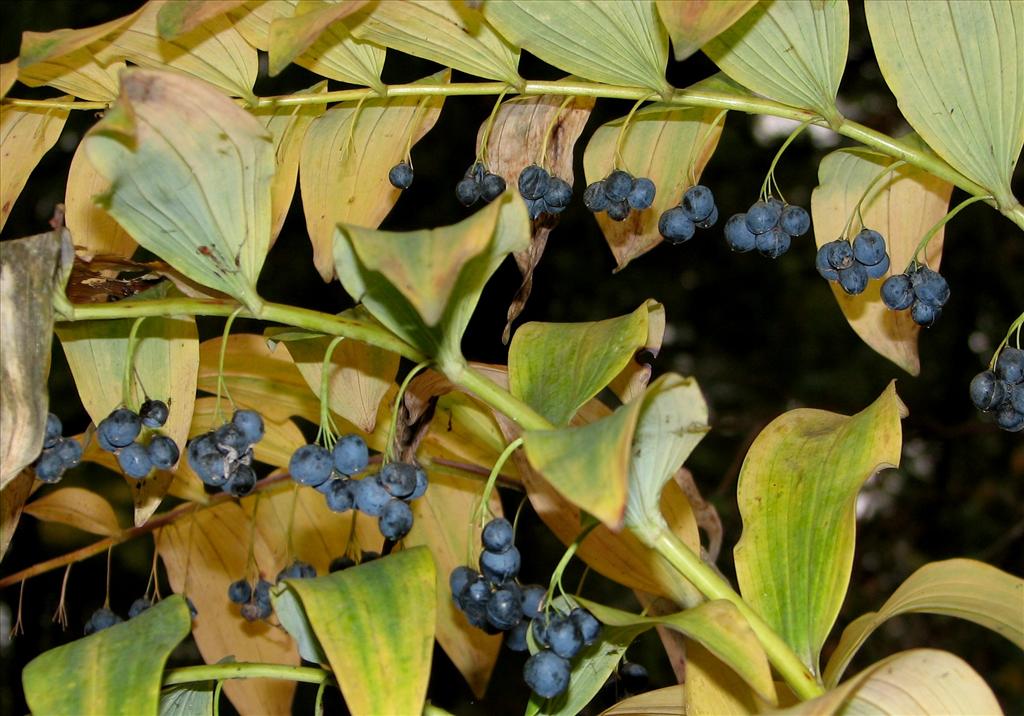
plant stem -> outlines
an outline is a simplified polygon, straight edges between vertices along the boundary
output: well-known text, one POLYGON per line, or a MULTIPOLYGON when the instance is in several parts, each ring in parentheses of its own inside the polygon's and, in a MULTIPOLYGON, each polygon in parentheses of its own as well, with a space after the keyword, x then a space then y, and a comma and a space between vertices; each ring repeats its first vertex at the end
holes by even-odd
POLYGON ((553 430, 555 426, 525 403, 465 363, 440 366, 448 379, 472 393, 490 406, 515 421, 524 430, 553 430))
POLYGON ((719 599, 730 601, 745 618, 754 632, 764 649, 769 661, 801 700, 812 699, 824 693, 824 689, 811 672, 790 647, 732 588, 727 581, 707 565, 685 544, 674 534, 667 530, 659 530, 651 546, 710 600, 719 599))
POLYGON ((273 664, 238 662, 214 664, 175 668, 164 672, 163 686, 168 686, 208 681, 218 681, 228 679, 242 679, 253 678, 287 680, 315 684, 335 684, 333 674, 320 668, 273 664))
POLYGON ((908 265, 907 270, 916 263, 919 263, 918 256, 922 250, 924 250, 932 238, 942 227, 956 216, 962 210, 973 203, 993 198, 990 196, 976 196, 963 201, 951 210, 927 231, 917 245, 915 249, 910 262, 908 265))
POLYGON ((132 378, 138 330, 146 317, 141 315, 133 323, 128 338, 126 350, 125 364, 122 383, 122 404, 127 408, 131 409, 133 405, 132 394, 132 378))
POLYGON ((989 370, 994 370, 998 357, 1004 348, 1009 344, 1011 338, 1016 332, 1016 347, 1020 349, 1020 335, 1021 331, 1024 326, 1024 313, 1022 313, 1010 325, 1004 337, 997 348, 993 353, 988 366, 989 370))
POLYGON ((861 228, 864 229, 861 213, 861 207, 867 198, 870 192, 878 182, 895 170, 906 164, 904 160, 899 160, 888 165, 874 177, 865 189, 850 214, 844 228, 842 236, 848 238, 852 225, 855 216, 861 216, 861 228))
POLYGON ((785 203, 783 195, 774 178, 774 171, 784 152, 797 137, 805 130, 807 126, 815 121, 819 117, 810 117, 799 124, 789 135, 777 151, 771 162, 770 166, 760 189, 760 199, 766 202, 773 183, 779 194, 779 198, 785 203))
POLYGON ((490 510, 488 508, 490 497, 497 482, 500 473, 508 459, 523 443, 523 439, 520 437, 509 443, 500 455, 490 471, 482 493, 480 499, 480 503, 474 514, 472 521, 475 522, 479 521, 482 527, 486 513, 490 510))
POLYGON ((424 361, 419 363, 408 372, 400 386, 395 398, 394 402, 386 440, 383 462, 391 462, 394 458, 394 444, 396 436, 398 417, 401 405, 409 385, 415 376, 430 365, 430 361, 424 361))

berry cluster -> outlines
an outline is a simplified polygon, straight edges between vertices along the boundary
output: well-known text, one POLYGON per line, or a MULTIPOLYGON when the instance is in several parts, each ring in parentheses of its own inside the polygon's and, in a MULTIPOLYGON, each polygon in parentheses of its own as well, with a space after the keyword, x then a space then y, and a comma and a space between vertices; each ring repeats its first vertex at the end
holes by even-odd
POLYGON ((1024 350, 1006 346, 999 355, 995 365, 995 370, 987 370, 975 375, 970 384, 970 397, 975 406, 983 412, 995 411, 997 423, 1001 429, 1011 432, 1024 431, 1024 350))
POLYGON ((369 460, 368 447, 361 436, 353 434, 341 437, 331 451, 317 444, 307 444, 297 449, 290 459, 289 470, 294 480, 302 485, 311 486, 325 495, 326 504, 334 512, 345 512, 352 508, 378 519, 378 525, 382 535, 388 540, 397 541, 405 537, 412 528, 413 516, 409 503, 425 494, 428 484, 426 473, 416 465, 402 462, 389 462, 378 473, 354 480, 352 476, 366 469, 369 460))
POLYGON ((555 215, 560 213, 571 203, 572 193, 572 188, 570 184, 559 177, 551 175, 543 168, 535 164, 530 164, 520 174, 518 180, 518 190, 526 202, 530 219, 536 219, 542 214, 548 214, 555 215))
POLYGON ((684 243, 693 237, 697 228, 706 229, 714 226, 719 216, 712 191, 707 186, 697 185, 691 187, 684 192, 680 204, 665 211, 659 219, 659 231, 666 240, 674 244, 684 243))
POLYGON ((881 296, 884 304, 891 310, 905 310, 910 308, 913 321, 922 327, 929 327, 935 323, 941 314, 942 309, 950 296, 950 290, 947 281, 937 272, 915 263, 904 273, 891 276, 881 285, 881 296))
POLYGON ((884 238, 876 231, 865 228, 856 235, 852 243, 843 238, 824 244, 816 254, 816 268, 820 275, 827 280, 838 282, 845 292, 850 295, 858 295, 865 290, 870 279, 879 279, 889 271, 890 263, 884 238))
POLYGON ((456 184, 456 196, 459 202, 468 208, 481 198, 488 203, 502 195, 506 189, 506 183, 504 178, 487 170, 483 162, 475 162, 466 172, 463 179, 456 184))
POLYGON ((615 170, 604 179, 590 184, 586 189, 584 195, 584 205, 593 213, 605 212, 610 219, 623 222, 629 215, 631 210, 643 211, 653 204, 656 192, 656 186, 650 178, 644 177, 635 178, 627 171, 615 170))
POLYGON ((96 436, 101 449, 117 454, 118 462, 125 475, 137 480, 144 479, 152 469, 170 469, 179 460, 179 448, 170 437, 154 433, 147 444, 137 441, 144 427, 154 431, 165 424, 169 414, 168 406, 163 401, 146 399, 137 413, 127 408, 117 408, 98 424, 96 436))
POLYGON ((255 587, 243 578, 229 584, 228 597, 231 602, 241 606, 240 613, 249 623, 262 619, 267 619, 273 611, 270 599, 270 583, 262 578, 257 581, 255 587))
MULTIPOLYGON (((94 612, 87 621, 83 631, 86 636, 124 622, 122 617, 108 607, 101 607, 94 612)), ((152 601, 144 596, 133 601, 128 610, 128 619, 134 619, 153 605, 152 601)), ((186 596, 187 603, 193 620, 198 613, 192 600, 186 596)))
POLYGON ((402 190, 409 188, 413 182, 414 174, 412 166, 404 160, 391 168, 388 175, 389 182, 397 189, 402 190))
POLYGON ((253 455, 253 445, 261 440, 264 434, 263 420, 258 412, 251 410, 236 410, 230 421, 193 439, 189 444, 187 452, 189 465, 206 485, 221 488, 233 496, 240 497, 248 494, 254 489, 257 479, 255 471, 252 467, 253 455))
POLYGON ((83 451, 80 443, 76 439, 63 437, 63 427, 59 418, 54 413, 48 413, 46 421, 42 452, 33 464, 33 468, 38 479, 44 482, 51 483, 59 482, 66 470, 75 467, 80 463, 83 451))
POLYGON ((805 209, 799 206, 786 204, 774 197, 770 197, 765 201, 756 201, 745 213, 735 214, 726 222, 724 230, 726 242, 732 250, 739 252, 748 252, 756 248, 764 256, 774 259, 786 253, 791 246, 791 239, 803 235, 810 227, 810 217, 805 209))
MULTIPOLYGON (((332 560, 329 566, 329 573, 333 573, 344 570, 357 565, 357 562, 347 555, 343 555, 332 560)), ((358 565, 363 563, 379 559, 381 555, 377 552, 371 551, 362 551, 358 565)))

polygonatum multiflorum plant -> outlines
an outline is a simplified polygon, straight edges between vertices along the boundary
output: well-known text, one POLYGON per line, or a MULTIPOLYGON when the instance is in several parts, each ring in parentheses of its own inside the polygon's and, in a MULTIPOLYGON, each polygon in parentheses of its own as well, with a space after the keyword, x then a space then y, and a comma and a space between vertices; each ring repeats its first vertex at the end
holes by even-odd
MULTIPOLYGON (((1024 645, 1024 581, 970 558, 931 563, 909 576, 884 605, 846 625, 826 662, 821 651, 837 620, 854 563, 856 494, 876 471, 901 463, 903 404, 892 384, 855 416, 799 408, 775 418, 754 441, 740 471, 737 498, 744 529, 734 551, 737 585, 722 577, 701 537, 685 460, 714 426, 696 380, 636 360, 659 352, 667 322, 653 298, 626 315, 587 323, 510 323, 506 365, 481 364, 462 354, 462 338, 489 278, 512 253, 528 281, 563 210, 578 202, 593 213, 620 269, 661 242, 717 241, 780 263, 813 256, 856 334, 912 376, 920 370, 916 338, 958 293, 939 272, 943 225, 970 203, 983 202, 1024 230, 1024 209, 1009 186, 1024 138, 1024 3, 868 0, 865 9, 873 52, 912 132, 894 138, 844 117, 836 105, 850 42, 847 0, 616 0, 423 0, 363 2, 150 2, 99 27, 23 34, 19 56, 2 66, 3 219, 73 111, 97 116, 77 148, 51 231, 2 243, 2 478, 4 551, 22 511, 102 535, 93 545, 0 578, 5 589, 103 552, 128 539, 154 538, 153 579, 124 616, 110 609, 109 593, 80 638, 39 655, 21 674, 26 701, 35 713, 173 713, 214 708, 222 688, 240 714, 289 713, 296 681, 338 690, 352 714, 422 712, 436 640, 477 695, 484 693, 502 641, 521 653, 528 714, 580 712, 611 677, 635 682, 643 666, 621 662, 632 639, 657 626, 679 672, 680 685, 623 700, 606 713, 882 712, 987 713, 1000 710, 986 681, 959 656, 926 647, 902 651, 849 675, 845 668, 874 628, 903 612, 951 613, 1024 645), (412 150, 450 103, 466 94, 496 97, 451 199, 469 207, 462 222, 401 233, 377 229, 405 189, 432 178, 414 166, 412 150), (774 115, 795 125, 748 204, 723 208, 700 176, 732 114, 774 115), (256 286, 298 187, 316 269, 325 282, 338 280, 355 305, 332 314, 265 300, 256 286), (773 172, 791 141, 812 125, 855 142, 822 158, 810 207, 789 203, 773 172), (520 494, 567 550, 546 584, 521 584, 516 516, 503 514, 498 493, 520 494), (55 332, 93 426, 80 435, 63 435, 60 404, 47 394, 51 337, 55 332), (105 498, 84 488, 53 486, 83 461, 121 472, 135 509, 125 530, 105 498), (637 615, 563 588, 562 573, 577 558, 648 605, 637 615), (273 76, 294 63, 327 80, 277 97, 253 93, 261 60, 273 76), (400 52, 437 63, 443 70, 406 85, 381 81, 385 59, 400 52), (595 129, 582 151, 585 179, 573 176, 575 146, 597 102, 632 102, 630 112, 595 129), (670 86, 665 70, 701 50, 721 71, 691 87, 670 86), (206 664, 165 670, 168 654, 190 634, 206 664), (564 75, 539 82, 519 74, 524 50, 564 75), (199 342, 196 317, 225 318, 220 336, 199 342), (22 99, 16 86, 51 88, 64 96, 22 99), (95 286, 120 281, 116 301, 95 286), (949 211, 954 186, 968 197, 949 211), (160 598, 162 573, 175 595, 160 598)), ((1021 317, 969 389, 972 401, 1011 433, 1024 429, 1021 317)))

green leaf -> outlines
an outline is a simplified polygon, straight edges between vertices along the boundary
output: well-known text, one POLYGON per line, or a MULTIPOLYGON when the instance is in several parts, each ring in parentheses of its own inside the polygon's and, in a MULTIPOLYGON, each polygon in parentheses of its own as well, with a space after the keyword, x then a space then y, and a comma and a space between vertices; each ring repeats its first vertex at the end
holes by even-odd
POLYGON ((952 559, 925 565, 912 574, 893 594, 878 611, 864 614, 846 627, 825 671, 825 683, 835 685, 858 649, 874 630, 890 618, 907 613, 941 614, 965 619, 990 629, 1010 640, 1019 648, 1024 649, 1024 611, 1020 608, 1024 601, 1024 580, 981 562, 968 559, 952 559))
POLYGON ((765 700, 771 703, 776 702, 776 693, 767 656, 750 626, 734 605, 723 600, 705 602, 693 608, 666 616, 646 617, 608 607, 583 599, 577 599, 600 621, 607 626, 620 627, 639 625, 649 628, 661 625, 681 633, 698 642, 731 668, 765 700))
POLYGON ((30 175, 44 155, 53 147, 61 133, 69 113, 68 109, 25 108, 6 105, 0 106, 0 145, 3 149, 4 167, 0 177, 0 230, 4 226, 14 204, 21 193, 30 175))
POLYGON ((947 652, 929 649, 919 649, 899 653, 877 662, 831 691, 815 699, 802 702, 788 709, 771 712, 777 716, 808 716, 819 714, 876 714, 882 716, 904 716, 908 714, 1003 714, 999 703, 982 677, 960 658, 947 652))
POLYGON ((653 0, 621 0, 594 2, 579 0, 555 3, 544 0, 503 0, 484 4, 484 13, 488 21, 513 44, 530 52, 546 62, 569 73, 597 82, 644 87, 663 95, 672 91, 664 76, 668 57, 668 36, 657 15, 653 0))
MULTIPOLYGON (((444 100, 443 95, 425 98, 399 97, 337 104, 315 120, 308 129, 302 146, 299 177, 307 228, 314 251, 314 264, 326 282, 335 277, 335 268, 332 262, 335 231, 339 223, 375 229, 392 209, 401 194, 387 179, 390 168, 406 158, 406 149, 426 135, 438 120, 444 100)), ((417 84, 430 85, 448 84, 451 73, 442 72, 419 80, 417 84)))
POLYGON ((831 123, 839 119, 835 99, 846 62, 849 37, 849 10, 846 0, 815 0, 796 2, 761 0, 758 4, 725 31, 704 46, 705 53, 729 76, 752 91, 783 103, 815 111, 831 123))
POLYGON ((166 689, 161 693, 159 707, 159 716, 215 716, 215 682, 209 681, 177 686, 166 689))
POLYGON ((327 664, 327 658, 303 610, 298 598, 285 581, 272 588, 271 594, 274 612, 284 628, 296 642, 300 655, 304 660, 321 664, 327 664))
POLYGON ((1024 141, 1024 70, 1024 4, 982 0, 967 2, 934 1, 923 3, 897 0, 888 2, 871 2, 864 5, 877 62, 907 121, 936 152, 959 171, 991 191, 1001 208, 1016 205, 1009 183, 1024 141))
MULTIPOLYGON (((878 231, 884 236, 891 261, 890 275, 901 273, 908 265, 919 242, 926 231, 946 214, 953 185, 912 166, 904 165, 879 181, 861 206, 863 225, 855 218, 849 232, 851 240, 863 226, 878 231)), ((895 161, 868 150, 844 149, 833 152, 822 159, 819 168, 819 185, 813 190, 811 204, 815 241, 819 248, 841 236, 847 220, 872 181, 895 161)), ((869 282, 867 289, 860 295, 850 296, 835 282, 830 283, 833 295, 854 331, 873 349, 912 375, 920 374, 920 362, 917 341, 921 329, 912 319, 909 311, 893 311, 885 308, 880 296, 882 280, 869 282)), ((935 270, 939 269, 945 229, 940 229, 919 257, 935 270)), ((904 143, 914 143, 916 136, 901 138, 904 143)))
POLYGON ((881 469, 899 465, 902 437, 900 420, 903 407, 892 383, 872 405, 850 417, 819 410, 799 409, 787 412, 770 423, 753 442, 740 471, 737 497, 744 528, 734 552, 738 580, 744 600, 772 626, 814 674, 819 674, 819 651, 835 620, 845 596, 853 560, 856 527, 855 502, 862 484, 881 469))
POLYGON ((271 184, 274 172, 274 153, 270 133, 253 117, 211 86, 173 73, 138 69, 123 75, 121 99, 84 138, 90 162, 111 184, 111 191, 101 199, 106 210, 142 245, 197 282, 232 295, 254 310, 260 303, 254 287, 270 241, 271 184))
POLYGON ((435 568, 429 550, 416 547, 321 578, 288 580, 288 586, 298 594, 307 617, 327 656, 338 681, 347 706, 354 715, 380 713, 419 713, 423 708, 430 671, 435 625, 435 568))
MULTIPOLYGON (((640 110, 633 115, 622 146, 623 167, 635 175, 651 178, 658 187, 653 205, 644 211, 631 211, 626 221, 618 222, 601 213, 596 218, 617 262, 616 271, 620 271, 634 258, 647 252, 662 242, 663 238, 657 225, 662 213, 681 202, 683 191, 698 182, 704 168, 717 147, 723 122, 714 123, 721 111, 717 109, 683 108, 655 103, 640 110)), ((588 142, 584 155, 584 167, 588 184, 601 180, 610 174, 616 163, 615 152, 624 118, 620 118, 599 127, 588 142)), ((700 83, 693 88, 702 89, 706 83, 700 83)))
POLYGON ((656 0, 657 10, 671 37, 675 59, 681 62, 699 50, 702 46, 732 25, 752 7, 756 4, 757 0, 732 0, 728 3, 717 0, 688 0, 682 3, 675 0, 656 0))
POLYGON ((40 454, 42 449, 48 405, 47 379, 49 372, 54 318, 52 295, 63 287, 59 279, 62 249, 60 234, 52 232, 21 239, 0 242, 0 332, 3 336, 4 347, 0 354, 0 483, 1 490, 40 454))
POLYGON ((93 713, 134 715, 156 713, 158 708, 163 667, 172 650, 190 633, 191 619, 185 600, 179 596, 173 596, 160 602, 133 619, 48 651, 32 660, 22 672, 23 687, 30 710, 36 714, 78 714, 93 713))
POLYGON ((546 481, 568 500, 600 520, 611 529, 616 530, 621 527, 627 503, 629 466, 632 437, 641 404, 637 401, 622 406, 609 416, 582 426, 540 431, 528 431, 523 434, 525 452, 531 465, 546 481))
POLYGON ((378 231, 350 225, 338 226, 334 242, 335 266, 344 289, 387 328, 428 356, 459 357, 462 336, 486 282, 507 254, 526 248, 530 237, 529 221, 523 201, 511 191, 461 222, 447 227, 403 233, 378 231))
POLYGON ((517 330, 510 345, 508 359, 510 392, 523 400, 554 424, 566 426, 579 409, 612 381, 627 365, 637 350, 645 345, 648 334, 648 314, 661 306, 653 301, 647 301, 631 314, 601 321, 580 323, 526 323, 517 330), (573 365, 575 370, 565 371, 566 365, 573 365))
POLYGON ((449 2, 445 0, 408 0, 402 3, 388 2, 374 3, 346 18, 344 22, 354 37, 439 63, 443 66, 462 71, 472 75, 502 81, 517 87, 524 83, 517 71, 519 52, 517 47, 511 46, 484 21, 479 11, 463 3, 449 2))
POLYGON ((189 32, 212 19, 246 3, 246 0, 218 0, 214 2, 194 2, 190 0, 169 0, 160 6, 157 15, 157 26, 159 36, 166 40, 173 40, 180 34, 189 32))
POLYGON ((111 34, 139 17, 143 13, 144 7, 133 13, 93 27, 78 29, 60 29, 45 33, 29 32, 22 32, 18 61, 19 67, 23 70, 39 63, 64 57, 111 34))

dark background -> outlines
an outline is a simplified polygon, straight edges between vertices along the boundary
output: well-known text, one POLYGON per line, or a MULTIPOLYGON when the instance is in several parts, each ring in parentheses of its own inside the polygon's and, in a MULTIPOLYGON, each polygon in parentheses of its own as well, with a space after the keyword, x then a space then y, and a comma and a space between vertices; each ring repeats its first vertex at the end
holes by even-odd
MULTIPOLYGON (((650 296, 665 304, 669 325, 664 349, 655 362, 656 373, 672 370, 696 376, 709 402, 713 429, 688 462, 702 490, 722 514, 726 538, 720 567, 732 577, 731 550, 741 531, 734 498, 736 476, 748 445, 766 423, 786 410, 805 405, 850 414, 865 408, 893 378, 911 414, 904 422, 904 464, 876 478, 867 488, 850 590, 826 657, 843 627, 860 613, 877 608, 910 573, 926 562, 958 556, 978 558, 1019 575, 1024 569, 1024 439, 1002 432, 972 408, 966 390, 972 375, 983 369, 1010 322, 1024 309, 1024 244, 1019 228, 986 206, 974 204, 949 225, 942 267, 953 296, 938 324, 921 335, 922 375, 911 377, 872 351, 849 329, 826 284, 813 270, 814 242, 805 236, 779 261, 728 252, 720 233, 724 219, 752 203, 782 135, 766 141, 754 134, 760 119, 731 112, 717 150, 701 181, 714 190, 723 221, 684 246, 661 245, 613 276, 614 261, 594 221, 578 200, 583 188, 581 150, 596 126, 626 113, 632 103, 601 99, 577 148, 575 203, 563 214, 536 274, 533 294, 521 320, 584 321, 622 315, 650 296)), ((7 634, 18 606, 17 588, 0 593, 0 713, 25 713, 19 671, 35 655, 79 636, 89 614, 102 603, 105 561, 97 556, 74 567, 68 599, 69 627, 65 632, 50 620, 59 599, 62 569, 28 582, 21 614, 26 632, 12 641, 7 634)), ((417 176, 382 228, 407 229, 453 223, 470 213, 454 199, 454 186, 473 159, 476 129, 492 109, 493 97, 448 98, 437 126, 412 150, 417 176)), ((1008 713, 1024 711, 1024 677, 1020 653, 1010 643, 979 627, 950 618, 913 615, 890 621, 865 644, 847 674, 898 650, 925 646, 947 649, 963 657, 988 680, 1008 713)), ((269 256, 258 288, 265 298, 335 312, 351 303, 337 282, 325 286, 315 274, 298 196, 282 235, 269 256)), ((908 130, 877 68, 860 6, 852 5, 849 61, 839 95, 844 115, 885 132, 900 134, 908 130)), ((81 135, 96 119, 94 112, 73 112, 59 141, 36 168, 6 224, 3 239, 39 233, 63 196, 68 164, 81 135)), ((521 714, 528 693, 518 676, 523 656, 504 651, 485 701, 475 702, 443 652, 437 649, 430 695, 437 704, 461 714, 521 714)), ((0 62, 17 56, 20 31, 92 26, 129 12, 138 2, 7 2, 0 37, 0 62)), ((471 359, 505 363, 506 353, 500 339, 506 308, 520 281, 515 267, 508 261, 489 284, 463 347, 471 359)), ((24 517, 1 571, 7 574, 92 541, 87 535, 24 517)), ((820 158, 832 148, 816 146, 805 134, 788 149, 775 175, 790 201, 808 207, 820 158)), ((144 588, 151 557, 150 539, 118 547, 113 556, 113 609, 123 613, 144 588)), ((545 581, 563 550, 527 509, 518 542, 525 556, 524 581, 545 581)), ((55 344, 50 403, 72 434, 89 422, 77 399, 60 347, 55 344)), ((652 688, 672 684, 672 675, 653 633, 631 646, 627 657, 650 668, 652 688)), ((65 481, 105 492, 118 508, 128 509, 120 478, 81 467, 65 481)), ((383 79, 390 83, 410 81, 438 70, 435 64, 389 51, 383 79)), ((261 73, 256 94, 281 94, 311 85, 318 78, 294 66, 275 79, 261 73)), ((682 63, 669 62, 668 80, 685 87, 716 72, 709 60, 699 54, 682 63)), ((591 574, 587 589, 602 600, 631 605, 629 593, 591 574)), ((524 53, 520 73, 530 79, 555 79, 562 73, 524 53)), ((199 662, 195 648, 186 644, 173 658, 176 665, 199 662)), ((614 683, 594 703, 597 711, 623 693, 614 683)), ((313 690, 300 684, 296 713, 310 708, 313 690)), ((13 96, 52 96, 54 92, 15 86, 13 96)), ((221 332, 220 321, 200 322, 203 338, 221 332)), ((574 584, 581 570, 573 565, 565 584, 574 584)), ((336 696, 328 711, 344 710, 336 696)), ((512 494, 506 505, 514 509, 520 498, 512 494)), ((966 197, 957 189, 953 204, 966 197)))

